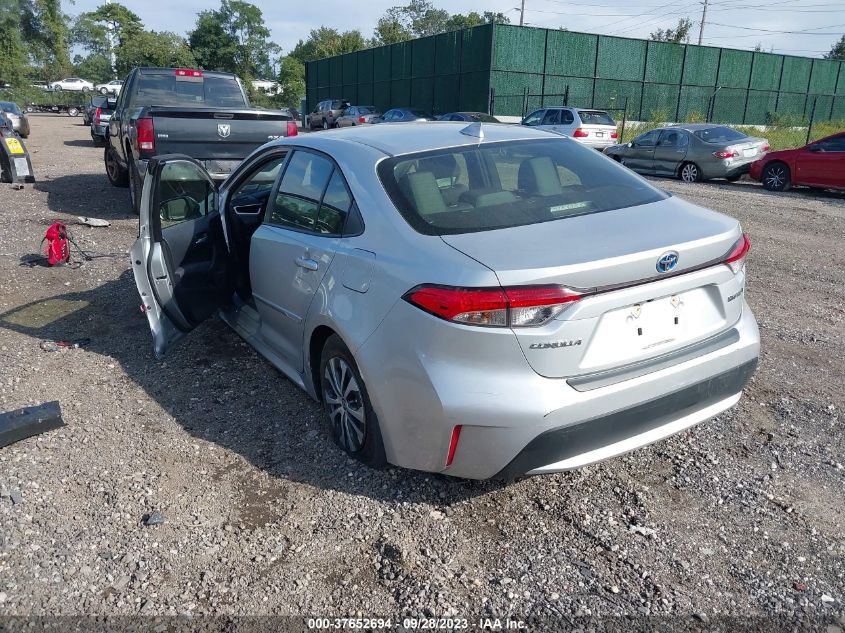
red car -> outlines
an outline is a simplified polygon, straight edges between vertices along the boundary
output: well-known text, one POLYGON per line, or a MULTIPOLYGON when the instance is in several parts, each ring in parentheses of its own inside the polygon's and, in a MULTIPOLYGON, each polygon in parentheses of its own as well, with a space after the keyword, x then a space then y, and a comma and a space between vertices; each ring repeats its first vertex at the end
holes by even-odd
POLYGON ((845 190, 845 132, 841 132, 810 143, 804 147, 767 153, 764 157, 754 162, 750 169, 750 178, 761 182, 766 189, 772 191, 786 191, 793 185, 802 185, 816 188, 845 190))

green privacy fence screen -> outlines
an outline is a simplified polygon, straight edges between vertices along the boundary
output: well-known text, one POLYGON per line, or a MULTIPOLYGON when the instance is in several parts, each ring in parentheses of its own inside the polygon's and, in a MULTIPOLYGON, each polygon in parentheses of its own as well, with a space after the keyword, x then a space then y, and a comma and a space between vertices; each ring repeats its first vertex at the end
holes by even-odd
POLYGON ((705 120, 728 123, 765 124, 778 120, 800 121, 808 116, 815 105, 815 121, 845 118, 845 62, 714 47, 677 44, 513 25, 485 25, 310 62, 306 66, 306 93, 309 111, 322 99, 341 98, 382 109, 409 106, 440 114, 454 110, 483 111, 502 116, 521 116, 542 105, 570 105, 619 111, 626 103, 628 119, 705 120))

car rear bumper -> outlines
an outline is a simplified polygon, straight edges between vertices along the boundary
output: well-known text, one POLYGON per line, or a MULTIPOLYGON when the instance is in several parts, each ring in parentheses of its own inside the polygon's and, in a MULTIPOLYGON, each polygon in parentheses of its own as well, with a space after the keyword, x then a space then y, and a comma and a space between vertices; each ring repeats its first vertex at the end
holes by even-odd
POLYGON ((380 326, 380 331, 354 352, 378 417, 389 462, 400 466, 475 479, 556 472, 603 460, 658 440, 710 418, 735 404, 754 369, 759 353, 759 334, 755 319, 746 304, 729 342, 662 364, 659 359, 645 371, 637 367, 610 380, 600 377, 591 385, 572 384, 565 378, 546 378, 531 370, 511 331, 456 326, 427 315, 400 301, 380 326), (452 433, 457 425, 462 426, 451 466, 446 464, 452 433), (399 357, 397 349, 409 350, 399 357))

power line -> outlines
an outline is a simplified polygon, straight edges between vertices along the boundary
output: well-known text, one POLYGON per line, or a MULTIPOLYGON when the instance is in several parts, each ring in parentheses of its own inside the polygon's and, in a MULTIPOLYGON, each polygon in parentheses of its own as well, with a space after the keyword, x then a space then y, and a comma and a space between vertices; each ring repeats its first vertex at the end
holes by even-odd
POLYGON ((840 35, 837 33, 820 33, 812 32, 825 28, 835 28, 845 26, 845 24, 828 25, 800 30, 774 30, 759 28, 746 27, 729 24, 716 23, 712 23, 713 25, 744 30, 749 30, 768 33, 781 34, 821 35, 840 35))

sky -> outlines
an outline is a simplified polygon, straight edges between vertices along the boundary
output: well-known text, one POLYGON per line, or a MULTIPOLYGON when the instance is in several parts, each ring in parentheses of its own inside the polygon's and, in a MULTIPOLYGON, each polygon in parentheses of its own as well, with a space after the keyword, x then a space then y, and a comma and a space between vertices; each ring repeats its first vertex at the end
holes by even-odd
MULTIPOLYGON (((759 43, 767 51, 820 58, 845 32, 845 0, 710 0, 702 43, 717 46, 752 49, 759 43)), ((679 18, 688 17, 694 22, 690 42, 697 43, 703 0, 646 0, 640 3, 621 0, 525 0, 524 20, 527 25, 603 34, 645 38, 655 29, 675 27, 679 18)), ((366 38, 371 35, 379 17, 391 6, 406 4, 405 0, 322 0, 313 4, 309 2, 250 0, 260 8, 276 42, 287 52, 312 29, 323 25, 341 30, 360 29, 366 38)), ((220 3, 209 0, 120 0, 141 17, 148 29, 168 30, 184 34, 193 28, 197 11, 218 7, 220 3)), ((514 24, 519 24, 521 0, 433 0, 433 4, 452 13, 499 11, 506 14, 514 24)), ((72 15, 95 9, 104 0, 77 0, 72 4, 65 0, 64 10, 72 15)))

